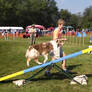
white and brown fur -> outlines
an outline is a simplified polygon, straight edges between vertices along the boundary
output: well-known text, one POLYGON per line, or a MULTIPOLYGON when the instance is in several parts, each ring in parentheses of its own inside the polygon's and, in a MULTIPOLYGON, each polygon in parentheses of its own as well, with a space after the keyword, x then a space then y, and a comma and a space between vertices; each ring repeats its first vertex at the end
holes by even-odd
POLYGON ((29 66, 29 62, 33 59, 37 64, 42 64, 42 63, 38 61, 38 57, 41 55, 45 57, 43 58, 45 58, 43 62, 45 63, 48 59, 48 55, 51 53, 53 53, 52 60, 55 59, 55 52, 57 49, 61 44, 61 40, 55 40, 57 41, 52 40, 52 41, 42 43, 38 44, 37 44, 30 46, 29 47, 26 52, 27 64, 27 66, 29 66))

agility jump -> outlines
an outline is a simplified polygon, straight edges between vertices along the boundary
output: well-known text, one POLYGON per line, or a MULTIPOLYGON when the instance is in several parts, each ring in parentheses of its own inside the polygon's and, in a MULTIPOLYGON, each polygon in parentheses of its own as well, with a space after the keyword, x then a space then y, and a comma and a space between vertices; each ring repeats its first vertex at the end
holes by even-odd
POLYGON ((68 55, 56 60, 53 60, 44 64, 35 66, 21 71, 8 75, 0 78, 0 81, 2 81, 15 77, 26 73, 29 72, 36 70, 40 68, 45 67, 52 64, 65 60, 71 58, 78 56, 82 54, 88 53, 88 52, 92 51, 92 48, 88 48, 83 50, 82 50, 68 55))

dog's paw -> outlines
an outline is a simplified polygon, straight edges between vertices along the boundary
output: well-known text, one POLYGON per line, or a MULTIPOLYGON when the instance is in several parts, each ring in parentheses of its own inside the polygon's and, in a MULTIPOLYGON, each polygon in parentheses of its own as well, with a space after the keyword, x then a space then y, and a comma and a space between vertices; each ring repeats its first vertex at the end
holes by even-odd
POLYGON ((40 65, 43 64, 39 62, 38 64, 40 65))

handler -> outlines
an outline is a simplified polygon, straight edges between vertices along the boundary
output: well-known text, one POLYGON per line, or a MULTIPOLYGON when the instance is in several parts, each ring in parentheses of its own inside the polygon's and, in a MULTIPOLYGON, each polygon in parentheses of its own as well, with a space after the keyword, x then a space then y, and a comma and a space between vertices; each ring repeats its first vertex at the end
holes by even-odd
MULTIPOLYGON (((54 30, 53 35, 53 40, 57 40, 58 39, 63 40, 67 40, 65 38, 61 38, 61 31, 63 27, 65 22, 63 21, 65 20, 59 19, 58 22, 58 27, 54 30)), ((67 56, 66 55, 62 48, 61 47, 61 46, 57 49, 58 51, 56 58, 53 58, 55 59, 53 60, 58 59, 61 57, 67 56)), ((62 63, 61 68, 62 66, 62 68, 65 72, 69 72, 68 71, 66 68, 66 60, 63 60, 62 63)), ((50 68, 49 66, 45 74, 48 76, 49 75, 50 75, 51 66, 50 68)))

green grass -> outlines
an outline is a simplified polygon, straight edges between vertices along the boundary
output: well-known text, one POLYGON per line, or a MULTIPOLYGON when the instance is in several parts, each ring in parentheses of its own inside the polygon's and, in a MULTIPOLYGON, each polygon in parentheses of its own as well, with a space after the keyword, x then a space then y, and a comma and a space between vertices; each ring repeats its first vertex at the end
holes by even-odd
MULTIPOLYGON (((0 92, 91 92, 92 90, 92 54, 85 54, 83 55, 78 56, 74 58, 72 58, 67 60, 67 68, 73 72, 77 72, 77 74, 73 74, 73 76, 77 75, 86 74, 88 77, 88 85, 84 86, 76 85, 70 85, 70 82, 71 80, 63 75, 64 74, 57 73, 59 72, 54 69, 51 70, 52 74, 51 78, 48 78, 44 76, 44 72, 43 72, 34 78, 36 80, 31 81, 29 84, 19 87, 18 87, 12 83, 13 80, 20 79, 24 79, 28 78, 39 70, 39 69, 32 72, 12 78, 2 83, 1 81, 0 86, 0 92)), ((0 39, 0 77, 2 77, 6 75, 14 73, 25 69, 29 67, 26 66, 26 60, 25 55, 26 49, 27 49, 29 45, 30 39, 17 38, 14 40, 9 40, 5 41, 4 39, 0 39)), ((79 44, 78 39, 76 43, 76 39, 75 37, 73 42, 72 38, 68 38, 68 40, 63 47, 64 50, 66 54, 70 54, 84 49, 89 47, 88 46, 90 45, 89 41, 89 37, 87 37, 86 36, 84 45, 83 45, 81 40, 81 44, 79 44)), ((41 38, 37 38, 36 43, 39 43, 51 40, 51 37, 39 37, 41 38)), ((30 63, 30 67, 36 66, 37 64, 35 62, 31 61, 30 63)), ((43 57, 39 57, 39 59, 42 63, 43 60, 43 57)), ((61 62, 59 62, 58 64, 60 67, 61 63, 61 62)), ((81 38, 76 38, 79 39, 81 38)), ((50 61, 50 58, 49 59, 50 61)))

